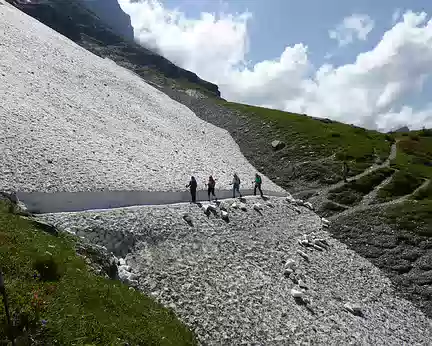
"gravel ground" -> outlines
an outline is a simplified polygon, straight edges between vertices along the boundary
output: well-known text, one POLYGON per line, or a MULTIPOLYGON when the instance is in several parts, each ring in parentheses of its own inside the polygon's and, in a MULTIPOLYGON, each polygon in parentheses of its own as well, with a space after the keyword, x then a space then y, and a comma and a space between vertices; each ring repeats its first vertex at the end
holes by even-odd
POLYGON ((399 230, 394 226, 386 224, 385 211, 382 207, 377 206, 372 210, 366 211, 368 215, 366 220, 364 216, 365 211, 352 212, 346 215, 342 214, 336 217, 329 230, 333 236, 369 260, 388 275, 399 290, 400 294, 414 302, 427 316, 432 317, 432 241, 429 237, 420 235, 415 232, 406 232, 399 230))
MULTIPOLYGON (((238 146, 227 132, 198 118, 193 112, 146 83, 138 76, 107 59, 102 59, 87 51, 61 35, 6 3, 0 9, 0 94, 2 98, 0 108, 0 190, 57 192, 63 191, 127 190, 172 191, 183 190, 192 173, 202 187, 210 174, 218 179, 218 188, 227 188, 232 179, 232 173, 236 171, 244 182, 252 181, 256 169, 243 157, 238 146)), ((265 178, 267 189, 281 191, 279 187, 265 178)))
POLYGON ((207 216, 198 205, 180 204, 170 206, 138 207, 93 212, 49 214, 41 215, 43 219, 101 245, 119 244, 113 251, 120 257, 120 275, 128 282, 174 310, 195 332, 202 343, 212 345, 242 345, 330 344, 383 345, 393 344, 428 345, 432 337, 432 322, 407 301, 397 296, 391 283, 376 267, 341 243, 331 238, 323 228, 321 219, 309 209, 301 207, 298 211, 286 199, 273 197, 267 202, 250 196, 244 205, 236 201, 237 207, 246 207, 246 212, 231 205, 232 200, 223 201, 221 207, 228 209, 229 221, 221 219, 222 211, 218 208, 207 216), (321 238, 330 245, 325 251, 300 246, 297 241, 305 235, 321 238), (295 300, 291 295, 291 288, 301 289, 294 282, 300 279, 307 285, 305 300, 295 300), (343 309, 346 303, 359 304, 363 316, 357 316, 343 309), (296 263, 295 276, 285 277, 291 259, 296 263), (299 249, 309 257, 307 262, 299 253, 299 249))

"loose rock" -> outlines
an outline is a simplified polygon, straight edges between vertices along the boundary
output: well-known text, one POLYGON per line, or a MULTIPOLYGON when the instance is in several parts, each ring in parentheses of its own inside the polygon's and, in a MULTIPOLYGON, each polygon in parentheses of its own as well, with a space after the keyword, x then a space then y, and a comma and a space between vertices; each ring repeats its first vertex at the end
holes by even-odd
POLYGON ((291 292, 292 297, 297 298, 303 298, 305 294, 304 293, 303 291, 295 289, 296 288, 292 288, 290 294, 291 292))
POLYGON ((300 250, 297 250, 297 253, 304 259, 308 262, 309 262, 309 256, 307 254, 300 250))
POLYGON ((354 315, 359 316, 363 315, 362 314, 361 307, 359 304, 354 304, 347 302, 344 306, 345 309, 354 315))
POLYGON ((277 140, 273 140, 275 141, 272 141, 271 145, 273 149, 273 150, 277 151, 283 149, 286 145, 283 141, 277 140))

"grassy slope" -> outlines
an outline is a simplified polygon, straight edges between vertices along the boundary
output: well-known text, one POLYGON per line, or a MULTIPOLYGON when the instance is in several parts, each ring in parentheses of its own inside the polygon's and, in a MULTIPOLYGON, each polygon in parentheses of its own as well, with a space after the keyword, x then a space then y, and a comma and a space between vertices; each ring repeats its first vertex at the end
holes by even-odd
MULTIPOLYGON (((87 344, 110 345, 123 345, 127 342, 132 345, 195 345, 194 337, 173 313, 142 294, 118 282, 99 277, 89 272, 83 258, 76 256, 73 239, 65 235, 54 237, 34 228, 28 221, 9 213, 5 204, 0 201, 0 266, 3 271, 11 310, 16 317, 15 326, 19 320, 30 329, 32 337, 38 340, 38 344, 82 345, 87 344), (51 257, 58 267, 55 272, 61 275, 58 279, 53 278, 50 282, 34 276, 38 273, 34 268, 35 263, 50 263, 51 257), (42 320, 46 320, 46 326, 42 325, 42 320)), ((0 342, 5 339, 6 328, 4 322, 4 311, 2 303, 0 309, 0 342)))
POLYGON ((351 175, 357 174, 374 163, 376 159, 385 160, 389 153, 391 143, 387 140, 385 135, 375 131, 368 131, 364 129, 336 122, 324 122, 302 115, 275 110, 239 104, 226 101, 225 106, 240 111, 253 122, 264 122, 271 127, 274 137, 287 143, 290 158, 296 162, 318 160, 336 155, 329 162, 339 163, 329 169, 335 174, 340 174, 340 161, 345 159, 350 162, 351 175))
POLYGON ((385 167, 378 170, 360 178, 354 181, 349 182, 345 184, 341 187, 330 191, 329 199, 345 205, 352 205, 356 204, 361 201, 362 197, 369 193, 395 171, 391 168, 385 167))
MULTIPOLYGON (((388 185, 378 192, 379 201, 388 201, 412 192, 427 179, 432 179, 432 166, 428 165, 432 163, 432 130, 414 131, 404 134, 385 135, 375 131, 371 131, 336 122, 327 122, 297 114, 229 102, 221 102, 227 107, 240 111, 245 116, 253 123, 263 123, 271 128, 272 137, 266 140, 280 139, 287 144, 286 150, 290 158, 295 162, 318 160, 330 162, 326 169, 326 174, 333 174, 340 179, 340 160, 347 159, 350 163, 351 175, 355 175, 376 162, 377 157, 382 161, 387 158, 391 144, 394 140, 398 139, 398 153, 396 158, 391 164, 391 168, 397 171, 388 185), (335 158, 328 158, 334 154, 335 158)), ((418 201, 411 201, 388 208, 386 216, 388 221, 402 229, 411 230, 418 230, 429 235, 425 230, 432 227, 432 183, 428 187, 414 196, 418 201)), ((366 194, 392 173, 391 169, 383 169, 344 186, 341 191, 334 191, 335 201, 345 204, 355 204, 366 194)))
MULTIPOLYGON (((392 167, 400 170, 399 179, 395 182, 387 187, 380 195, 381 199, 391 199, 402 194, 403 191, 413 190, 426 179, 432 179, 432 130, 424 130, 420 131, 416 131, 398 136, 398 154, 396 158, 392 163, 392 167)), ((393 223, 402 229, 419 232, 423 235, 432 236, 432 182, 424 189, 419 191, 413 196, 413 200, 407 202, 402 205, 389 208, 386 215, 389 222, 393 223)))

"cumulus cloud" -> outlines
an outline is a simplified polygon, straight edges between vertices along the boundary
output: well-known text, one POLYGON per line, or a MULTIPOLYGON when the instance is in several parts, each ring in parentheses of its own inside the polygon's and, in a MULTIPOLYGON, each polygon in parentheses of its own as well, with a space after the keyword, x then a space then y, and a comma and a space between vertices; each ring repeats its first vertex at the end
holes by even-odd
POLYGON ((338 41, 339 46, 343 46, 347 45, 351 43, 356 39, 364 41, 366 40, 369 33, 373 30, 374 26, 374 22, 368 15, 360 14, 352 14, 351 16, 344 18, 340 24, 334 29, 329 31, 329 37, 338 41))
POLYGON ((403 125, 419 128, 423 126, 432 127, 432 104, 419 109, 403 104, 403 100, 413 93, 421 92, 424 85, 432 73, 432 21, 428 20, 426 13, 406 12, 391 29, 384 33, 380 42, 372 50, 359 54, 353 63, 340 66, 328 64, 316 67, 309 60, 307 44, 300 43, 285 48, 279 57, 249 65, 246 59, 249 47, 248 24, 253 19, 251 13, 202 13, 200 18, 193 20, 180 11, 166 8, 157 0, 147 0, 131 3, 127 0, 119 0, 122 7, 131 16, 136 38, 145 45, 149 45, 177 64, 196 73, 203 78, 218 84, 223 97, 234 101, 303 113, 319 117, 327 117, 341 121, 371 128, 387 130, 403 125))
POLYGON ((395 9, 392 15, 392 23, 395 24, 401 17, 402 13, 401 9, 397 8, 398 9, 395 9))

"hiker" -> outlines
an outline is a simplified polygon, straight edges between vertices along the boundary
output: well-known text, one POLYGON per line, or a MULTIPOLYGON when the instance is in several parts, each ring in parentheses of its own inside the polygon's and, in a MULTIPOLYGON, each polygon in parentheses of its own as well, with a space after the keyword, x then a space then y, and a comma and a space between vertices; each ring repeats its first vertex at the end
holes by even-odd
POLYGON ((192 176, 190 181, 188 185, 185 186, 188 187, 189 186, 192 199, 192 203, 196 203, 196 198, 197 182, 194 176, 192 176))
POLYGON ((255 176, 254 196, 256 196, 256 190, 258 189, 260 193, 261 197, 264 197, 261 187, 262 183, 262 181, 261 177, 257 172, 255 176))
POLYGON ((206 184, 208 188, 208 200, 211 201, 211 193, 217 202, 217 198, 215 194, 215 186, 216 182, 214 178, 211 176, 209 176, 209 179, 207 184, 206 184))
POLYGON ((242 195, 239 189, 240 185, 240 179, 237 174, 238 173, 234 173, 233 178, 233 180, 231 184, 229 185, 233 185, 233 198, 235 198, 235 196, 236 190, 239 194, 241 199, 242 195))
POLYGON ((343 164, 342 171, 343 179, 345 183, 347 182, 347 178, 349 171, 349 167, 346 161, 344 159, 343 164))

